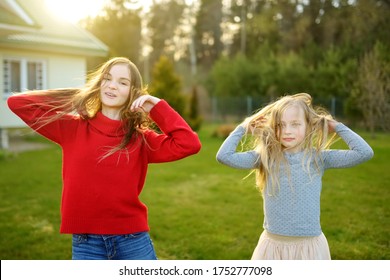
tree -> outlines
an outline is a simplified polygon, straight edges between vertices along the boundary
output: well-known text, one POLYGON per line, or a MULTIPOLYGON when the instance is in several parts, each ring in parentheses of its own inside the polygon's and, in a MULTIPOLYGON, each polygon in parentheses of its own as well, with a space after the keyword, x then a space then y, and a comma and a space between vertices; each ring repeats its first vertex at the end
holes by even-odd
POLYGON ((198 131, 200 129, 202 122, 202 118, 199 113, 199 109, 198 92, 196 86, 193 86, 190 101, 190 106, 188 116, 188 122, 191 127, 194 131, 198 131))
POLYGON ((185 98, 182 92, 182 86, 180 78, 174 71, 173 63, 169 59, 167 56, 161 56, 154 66, 152 72, 152 81, 150 87, 150 93, 155 96, 163 99, 167 101, 180 115, 185 116, 185 98))
POLYGON ((371 51, 365 54, 360 64, 358 72, 358 78, 354 92, 354 97, 357 101, 356 104, 362 112, 366 125, 374 138, 375 128, 381 128, 386 131, 390 131, 390 61, 388 55, 386 55, 386 49, 383 44, 377 43, 371 51))
POLYGON ((348 57, 342 50, 346 51, 340 47, 332 47, 324 51, 320 61, 317 61, 317 65, 312 74, 312 90, 315 95, 323 97, 330 96, 340 98, 347 98, 351 91, 353 83, 356 78, 356 74, 357 64, 356 59, 348 57))
POLYGON ((197 55, 198 61, 207 67, 213 64, 215 60, 219 57, 223 49, 223 45, 221 40, 222 36, 221 26, 222 18, 222 1, 208 0, 200 0, 201 4, 196 18, 195 35, 197 55))
POLYGON ((158 60, 161 55, 165 55, 173 58, 177 49, 175 44, 176 36, 181 35, 180 24, 181 23, 185 6, 184 0, 162 0, 153 4, 148 17, 148 26, 150 38, 150 42, 152 49, 150 61, 152 65, 158 60))
POLYGON ((107 3, 101 13, 94 18, 88 18, 81 24, 88 30, 108 46, 109 46, 109 57, 119 56, 123 56, 128 58, 138 65, 140 56, 141 44, 140 46, 141 38, 141 25, 140 10, 134 10, 128 9, 126 5, 129 1, 125 0, 109 0, 107 3))
POLYGON ((264 44, 271 43, 274 48, 280 40, 280 35, 278 31, 278 22, 274 20, 275 12, 273 3, 269 2, 266 4, 256 1, 239 1, 235 0, 231 8, 231 20, 234 22, 239 20, 241 26, 240 31, 233 36, 233 42, 231 48, 231 55, 234 55, 239 52, 245 53, 249 57, 254 56, 259 48, 264 44))
POLYGON ((238 96, 242 97, 251 96, 255 96, 260 94, 260 87, 262 80, 258 67, 254 62, 247 59, 245 55, 239 53, 234 58, 222 57, 215 63, 211 71, 208 83, 208 87, 211 92, 217 96, 238 96))

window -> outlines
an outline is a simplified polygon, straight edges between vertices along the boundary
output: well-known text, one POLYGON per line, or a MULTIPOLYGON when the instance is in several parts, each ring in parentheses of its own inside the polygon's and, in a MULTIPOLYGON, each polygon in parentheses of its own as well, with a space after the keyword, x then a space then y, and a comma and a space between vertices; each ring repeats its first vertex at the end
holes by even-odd
POLYGON ((4 97, 6 98, 14 92, 20 92, 29 89, 29 90, 42 89, 45 87, 45 65, 43 61, 28 60, 28 59, 7 58, 3 60, 4 90, 4 97))

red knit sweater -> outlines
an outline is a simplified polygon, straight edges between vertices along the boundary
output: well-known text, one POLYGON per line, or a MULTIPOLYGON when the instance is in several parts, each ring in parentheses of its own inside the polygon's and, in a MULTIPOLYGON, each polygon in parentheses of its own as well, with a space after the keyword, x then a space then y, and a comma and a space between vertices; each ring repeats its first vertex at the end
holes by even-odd
POLYGON ((139 137, 136 143, 127 145, 128 155, 122 151, 114 154, 102 160, 102 156, 112 147, 120 143, 124 134, 121 121, 111 120, 99 112, 94 118, 87 120, 74 116, 68 116, 37 129, 35 122, 38 118, 47 113, 48 109, 41 105, 42 97, 23 94, 11 96, 8 100, 8 107, 38 133, 60 145, 63 152, 63 166, 62 175, 63 183, 61 213, 62 219, 60 233, 119 234, 127 234, 149 230, 147 218, 147 207, 140 201, 139 196, 143 188, 149 163, 156 163, 174 161, 196 153, 200 150, 201 146, 198 136, 191 129, 185 121, 163 100, 157 103, 150 112, 150 116, 157 124, 163 133, 158 134, 151 130, 145 131, 144 137, 139 137))

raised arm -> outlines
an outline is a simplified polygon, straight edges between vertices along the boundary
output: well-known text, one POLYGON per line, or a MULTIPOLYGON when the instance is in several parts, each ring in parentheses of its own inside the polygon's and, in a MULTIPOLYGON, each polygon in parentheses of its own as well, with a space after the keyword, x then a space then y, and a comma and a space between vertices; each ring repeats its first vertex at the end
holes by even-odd
POLYGON ((63 130, 62 123, 67 119, 71 119, 71 116, 66 116, 53 122, 48 122, 49 119, 57 114, 56 109, 55 111, 56 102, 55 98, 44 95, 44 90, 39 92, 29 92, 16 94, 8 98, 7 101, 9 108, 29 126, 45 137, 57 143, 61 143, 62 131, 63 130))
POLYGON ((243 169, 252 169, 257 167, 259 158, 257 153, 255 151, 237 152, 236 150, 239 143, 241 139, 245 133, 245 128, 239 124, 235 129, 225 140, 217 153, 216 157, 217 161, 221 163, 234 168, 243 169))
MULTIPOLYGON (((150 116, 156 123, 163 133, 159 134, 153 131, 149 131, 145 133, 147 145, 148 159, 150 163, 168 162, 180 159, 197 153, 201 148, 201 144, 198 136, 178 113, 164 100, 159 100, 150 110, 150 116)), ((143 106, 145 111, 148 112, 148 109, 143 106)))
POLYGON ((374 154, 373 150, 365 140, 360 136, 342 123, 336 123, 334 127, 335 132, 337 133, 348 146, 350 150, 328 150, 323 152, 324 163, 325 165, 325 169, 330 168, 342 168, 351 167, 357 165, 366 161, 372 158, 374 154))

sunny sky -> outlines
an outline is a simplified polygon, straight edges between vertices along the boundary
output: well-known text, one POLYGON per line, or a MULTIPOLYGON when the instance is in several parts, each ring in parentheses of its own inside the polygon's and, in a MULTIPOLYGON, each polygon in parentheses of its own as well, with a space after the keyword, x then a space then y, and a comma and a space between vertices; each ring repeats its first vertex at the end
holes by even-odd
POLYGON ((94 16, 102 7, 104 0, 45 0, 46 4, 51 11, 55 14, 62 18, 70 21, 75 23, 82 18, 89 16, 94 16))
MULTIPOLYGON (((58 16, 63 18, 74 23, 78 22, 79 20, 88 16, 93 16, 97 14, 104 4, 105 0, 44 0, 49 9, 58 16)), ((149 5, 153 0, 139 0, 139 3, 145 5, 149 5)))

